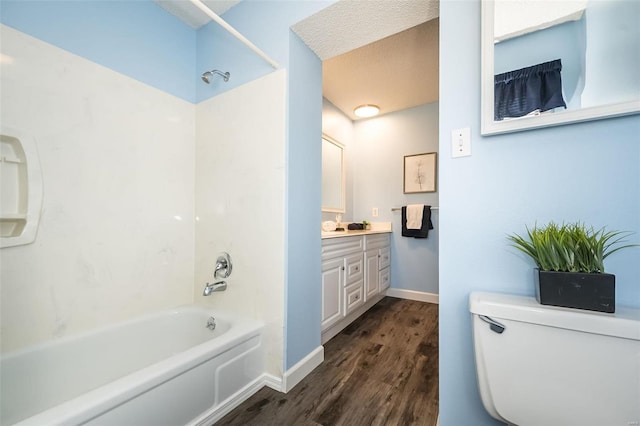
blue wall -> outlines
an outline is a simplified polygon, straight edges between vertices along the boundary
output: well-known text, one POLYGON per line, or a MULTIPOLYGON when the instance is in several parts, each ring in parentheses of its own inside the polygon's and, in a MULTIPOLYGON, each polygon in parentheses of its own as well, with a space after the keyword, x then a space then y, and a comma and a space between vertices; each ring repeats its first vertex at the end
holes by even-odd
POLYGON ((354 178, 354 220, 391 222, 394 231, 391 237, 391 288, 435 294, 438 294, 438 267, 439 211, 434 210, 431 215, 434 229, 430 231, 427 239, 406 238, 401 235, 401 212, 390 209, 409 204, 425 204, 439 207, 438 194, 439 190, 436 178, 436 192, 407 194, 403 192, 404 155, 437 152, 439 148, 439 104, 434 102, 354 122, 356 143, 353 163, 356 170, 354 178), (372 207, 379 207, 379 218, 372 217, 372 207))
POLYGON ((322 93, 322 65, 320 59, 291 31, 290 37, 289 90, 289 125, 287 173, 287 265, 286 336, 285 370, 290 368, 321 344, 321 316, 320 303, 322 299, 321 286, 321 244, 319 226, 321 219, 321 177, 322 93))
MULTIPOLYGON (((108 1, 94 0, 72 1, 27 1, 1 0, 0 5, 0 21, 4 24, 159 89, 191 102, 195 101, 195 84, 196 32, 180 21, 150 0, 128 1, 108 1)), ((48 70, 43 70, 44 79, 48 70)))
MULTIPOLYGON (((487 415, 480 402, 475 376, 468 298, 470 291, 477 290, 533 295, 533 263, 509 247, 506 236, 536 222, 581 220, 597 227, 635 231, 635 240, 640 239, 640 115, 489 137, 480 137, 480 0, 468 1, 446 0, 440 6, 440 153, 448 152, 451 129, 469 126, 472 130, 472 156, 454 159, 444 153, 440 158, 440 419, 442 426, 469 424, 480 426, 499 424, 487 415)), ((620 305, 640 306, 640 252, 635 248, 615 254, 605 262, 606 268, 617 276, 617 298, 620 305)))

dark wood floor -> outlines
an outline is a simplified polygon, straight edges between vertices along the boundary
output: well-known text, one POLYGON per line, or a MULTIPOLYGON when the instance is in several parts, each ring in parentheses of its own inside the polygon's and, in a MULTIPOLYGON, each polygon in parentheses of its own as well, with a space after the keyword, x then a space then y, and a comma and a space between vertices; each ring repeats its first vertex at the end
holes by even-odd
POLYGON ((343 425, 348 426, 367 425, 436 425, 438 410, 438 305, 386 297, 335 337, 325 344, 325 361, 286 395, 265 387, 222 419, 215 425, 251 425, 324 426, 343 425))

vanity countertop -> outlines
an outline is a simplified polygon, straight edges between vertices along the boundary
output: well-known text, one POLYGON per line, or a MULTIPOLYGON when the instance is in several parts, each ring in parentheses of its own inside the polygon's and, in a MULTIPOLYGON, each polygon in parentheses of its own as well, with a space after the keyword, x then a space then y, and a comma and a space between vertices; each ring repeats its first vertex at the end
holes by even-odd
POLYGON ((391 233, 392 231, 390 222, 382 222, 378 223, 372 223, 372 229, 366 230, 356 230, 334 231, 321 231, 321 238, 324 239, 346 237, 352 236, 365 235, 385 233, 391 233))

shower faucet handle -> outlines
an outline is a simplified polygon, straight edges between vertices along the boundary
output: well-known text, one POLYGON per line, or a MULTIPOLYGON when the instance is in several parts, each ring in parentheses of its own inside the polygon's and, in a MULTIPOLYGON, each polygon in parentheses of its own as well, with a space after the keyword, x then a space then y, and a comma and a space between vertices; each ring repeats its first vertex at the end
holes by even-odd
POLYGON ((230 255, 226 252, 222 252, 217 258, 215 267, 214 272, 214 279, 223 278, 228 278, 232 271, 232 264, 230 255))

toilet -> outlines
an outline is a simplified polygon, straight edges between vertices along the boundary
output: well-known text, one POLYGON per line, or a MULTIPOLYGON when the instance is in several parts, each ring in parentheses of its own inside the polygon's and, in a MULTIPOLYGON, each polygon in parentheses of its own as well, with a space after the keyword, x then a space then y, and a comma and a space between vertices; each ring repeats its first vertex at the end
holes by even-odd
POLYGON ((618 307, 615 314, 611 314, 541 305, 532 297, 479 292, 471 292, 469 299, 469 308, 471 313, 476 367, 479 390, 484 407, 491 416, 505 423, 520 426, 636 426, 640 425, 640 309, 618 307))

